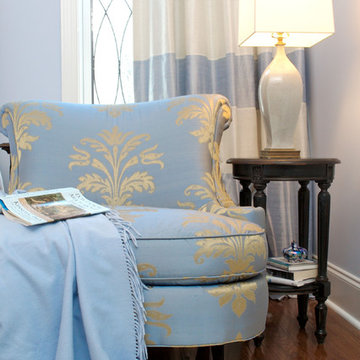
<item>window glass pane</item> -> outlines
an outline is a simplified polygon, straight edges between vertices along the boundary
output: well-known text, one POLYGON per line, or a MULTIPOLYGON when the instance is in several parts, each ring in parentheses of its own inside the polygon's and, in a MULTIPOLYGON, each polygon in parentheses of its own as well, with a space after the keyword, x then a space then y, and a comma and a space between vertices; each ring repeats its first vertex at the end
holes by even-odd
POLYGON ((120 103, 130 103, 134 101, 133 78, 133 44, 132 40, 133 36, 132 17, 132 0, 92 0, 92 42, 93 64, 93 102, 105 104, 120 103))

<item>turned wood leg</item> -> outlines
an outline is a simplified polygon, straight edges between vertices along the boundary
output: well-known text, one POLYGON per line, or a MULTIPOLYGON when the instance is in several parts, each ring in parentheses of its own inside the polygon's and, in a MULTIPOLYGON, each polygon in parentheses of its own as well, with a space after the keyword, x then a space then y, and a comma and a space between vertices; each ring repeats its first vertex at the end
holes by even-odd
POLYGON ((262 181, 263 182, 254 182, 254 186, 256 190, 255 194, 254 195, 254 207, 262 207, 265 211, 266 209, 266 195, 264 191, 266 187, 267 183, 262 181))
MULTIPOLYGON (((320 295, 316 295, 316 299, 318 303, 315 308, 316 324, 316 329, 315 333, 317 340, 318 344, 320 344, 324 343, 325 338, 327 334, 326 329, 327 307, 325 303, 326 300, 328 295, 324 296, 320 295)), ((330 284, 328 281, 325 287, 326 287, 330 290, 330 284)), ((323 288, 325 284, 325 283, 319 287, 323 288)), ((327 293, 330 294, 330 291, 327 293)))
POLYGON ((196 360, 209 360, 210 358, 210 347, 208 346, 204 346, 202 347, 198 347, 196 355, 196 360))
POLYGON ((211 347, 212 355, 213 360, 224 360, 224 345, 216 345, 211 347))
POLYGON ((298 307, 298 314, 297 318, 300 328, 304 329, 308 318, 307 314, 308 304, 309 295, 307 294, 297 295, 298 307))
POLYGON ((249 188, 251 181, 249 180, 240 180, 240 184, 242 185, 242 188, 239 195, 240 201, 240 206, 251 206, 252 200, 251 194, 251 190, 249 188))
POLYGON ((298 217, 299 239, 299 245, 304 248, 308 249, 309 225, 309 215, 310 193, 308 187, 309 181, 299 181, 301 186, 298 192, 298 217))
MULTIPOLYGON (((310 193, 308 187, 309 181, 299 181, 300 187, 298 194, 298 218, 299 240, 299 246, 303 247, 308 249, 309 225, 309 215, 310 193)), ((297 319, 300 326, 300 328, 305 328, 306 323, 308 319, 307 313, 308 303, 309 294, 297 295, 298 307, 298 315, 297 319)))
POLYGON ((254 341, 254 343, 256 347, 260 347, 265 336, 264 332, 262 333, 253 339, 254 341))
POLYGON ((316 322, 316 329, 315 334, 319 344, 323 343, 327 334, 326 331, 326 325, 327 307, 325 303, 330 293, 330 283, 327 277, 327 264, 328 254, 329 232, 330 208, 330 195, 327 190, 330 186, 330 182, 319 182, 320 191, 318 195, 318 237, 317 241, 318 247, 318 275, 316 280, 318 288, 315 294, 315 297, 318 303, 315 308, 316 322))
POLYGON ((212 355, 212 359, 215 360, 224 360, 224 345, 216 345, 209 347, 211 346, 200 347, 198 348, 196 356, 196 360, 209 360, 210 358, 210 352, 212 355))

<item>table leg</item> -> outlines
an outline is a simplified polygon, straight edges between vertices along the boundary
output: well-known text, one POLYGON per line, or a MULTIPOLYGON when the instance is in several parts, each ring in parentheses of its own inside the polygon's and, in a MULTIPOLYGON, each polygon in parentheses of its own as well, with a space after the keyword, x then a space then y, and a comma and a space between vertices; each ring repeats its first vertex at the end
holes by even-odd
POLYGON ((239 195, 240 201, 240 206, 251 206, 252 199, 251 196, 251 191, 249 188, 251 181, 247 180, 240 180, 240 184, 242 185, 242 188, 239 195))
POLYGON ((299 220, 298 218, 299 236, 299 245, 304 248, 308 249, 309 224, 309 215, 310 193, 308 187, 309 181, 299 181, 301 186, 298 192, 298 212, 299 220))
POLYGON ((210 346, 200 347, 198 348, 196 356, 196 360, 209 360, 210 358, 210 352, 212 356, 211 358, 214 360, 224 360, 224 345, 212 345, 214 346, 210 346))
POLYGON ((254 187, 256 190, 255 194, 254 195, 254 207, 262 207, 265 211, 266 209, 266 195, 264 191, 266 187, 267 183, 262 181, 260 182, 254 182, 254 187))
POLYGON ((254 343, 256 347, 260 347, 265 337, 265 333, 264 332, 262 333, 253 339, 254 341, 254 343))
POLYGON ((316 279, 318 288, 315 294, 315 297, 318 303, 315 309, 316 321, 316 329, 315 334, 319 344, 323 343, 327 334, 326 331, 326 325, 327 307, 325 303, 330 293, 330 283, 327 277, 327 266, 328 254, 329 232, 330 208, 330 195, 327 190, 330 186, 330 182, 317 182, 320 189, 318 196, 318 237, 317 241, 318 249, 318 275, 316 279))
POLYGON ((308 319, 307 313, 309 296, 308 294, 300 294, 302 295, 297 295, 298 310, 298 314, 297 318, 300 328, 304 329, 308 319))
MULTIPOLYGON (((298 194, 298 217, 299 245, 304 248, 308 249, 309 225, 309 215, 310 193, 308 187, 309 181, 299 181, 300 187, 298 194)), ((308 294, 297 295, 298 309, 298 315, 297 319, 299 324, 301 328, 305 328, 306 323, 308 319, 307 313, 308 301, 309 297, 308 294)))
POLYGON ((196 355, 196 360, 209 360, 210 358, 210 346, 205 346, 203 347, 198 347, 196 355))
POLYGON ((224 345, 217 345, 215 346, 211 346, 212 358, 214 360, 224 360, 224 345))

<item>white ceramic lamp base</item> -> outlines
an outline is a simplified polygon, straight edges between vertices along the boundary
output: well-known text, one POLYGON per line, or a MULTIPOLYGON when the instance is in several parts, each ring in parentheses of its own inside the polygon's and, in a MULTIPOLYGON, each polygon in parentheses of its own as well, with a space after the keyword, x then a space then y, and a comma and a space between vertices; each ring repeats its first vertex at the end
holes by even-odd
POLYGON ((300 158, 300 150, 295 150, 294 141, 294 135, 299 116, 302 101, 303 91, 303 86, 301 76, 296 68, 287 57, 284 45, 277 43, 275 57, 265 70, 260 80, 259 89, 259 97, 260 109, 264 120, 267 144, 266 148, 261 153, 261 157, 270 158, 300 158))

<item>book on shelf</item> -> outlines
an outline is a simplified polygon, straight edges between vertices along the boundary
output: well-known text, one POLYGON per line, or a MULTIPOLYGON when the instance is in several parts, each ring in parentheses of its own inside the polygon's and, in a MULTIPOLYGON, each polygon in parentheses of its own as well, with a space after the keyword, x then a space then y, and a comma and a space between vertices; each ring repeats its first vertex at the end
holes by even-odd
POLYGON ((268 283, 272 283, 276 284, 292 286, 296 287, 300 287, 313 282, 316 280, 314 278, 302 280, 293 280, 277 277, 269 275, 266 275, 266 280, 267 278, 268 283))
POLYGON ((303 280, 312 278, 316 278, 317 274, 317 268, 307 269, 303 270, 291 271, 286 270, 277 268, 270 265, 267 265, 267 272, 269 275, 278 277, 291 280, 303 280))
POLYGON ((300 262, 291 262, 287 261, 284 257, 271 257, 267 259, 267 264, 276 268, 277 268, 289 271, 297 271, 311 269, 315 269, 317 268, 317 264, 314 260, 306 259, 300 262))
POLYGON ((11 220, 27 226, 42 224, 71 218, 103 213, 109 210, 109 209, 85 198, 79 190, 75 188, 61 188, 59 189, 49 190, 15 194, 0 196, 0 207, 2 212, 7 218, 11 220))
POLYGON ((2 175, 0 171, 0 192, 4 192, 4 185, 2 175))

